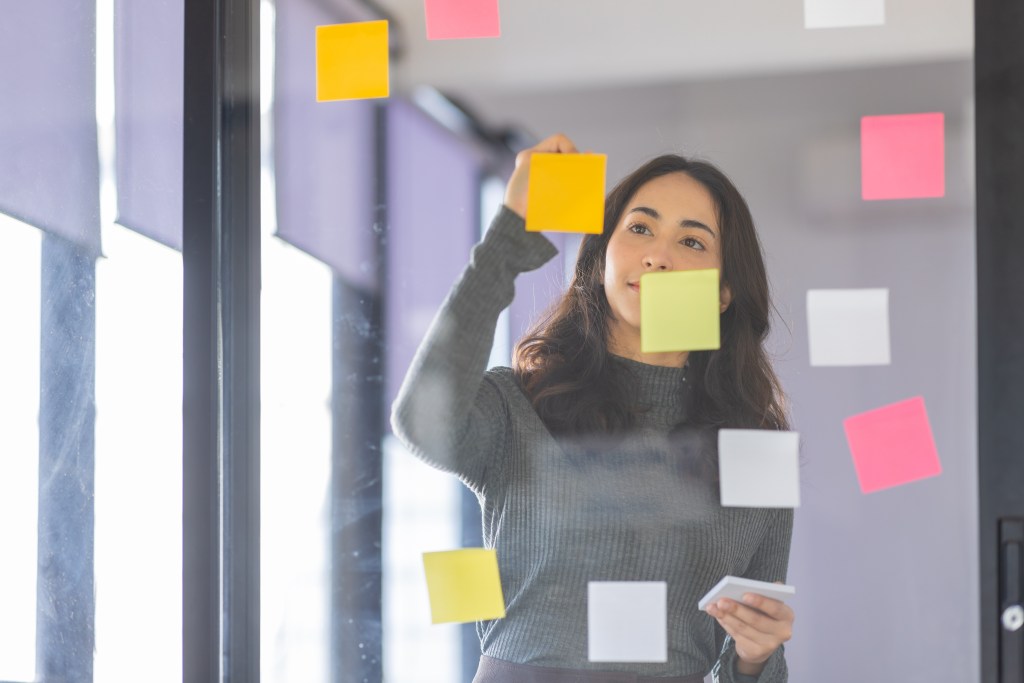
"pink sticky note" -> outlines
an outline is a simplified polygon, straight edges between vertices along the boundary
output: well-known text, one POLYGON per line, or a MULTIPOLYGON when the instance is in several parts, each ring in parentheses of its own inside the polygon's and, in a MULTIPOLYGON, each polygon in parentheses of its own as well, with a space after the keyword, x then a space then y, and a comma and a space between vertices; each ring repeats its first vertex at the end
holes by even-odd
POLYGON ((866 494, 941 474, 941 467, 922 396, 916 397, 847 418, 844 425, 862 492, 866 494))
POLYGON ((944 113, 925 113, 903 115, 867 116, 862 118, 861 127, 862 167, 862 195, 864 200, 876 200, 943 197, 945 193, 944 135, 944 113))
POLYGON ((425 0, 427 40, 437 40, 496 37, 500 36, 500 25, 498 0, 425 0))

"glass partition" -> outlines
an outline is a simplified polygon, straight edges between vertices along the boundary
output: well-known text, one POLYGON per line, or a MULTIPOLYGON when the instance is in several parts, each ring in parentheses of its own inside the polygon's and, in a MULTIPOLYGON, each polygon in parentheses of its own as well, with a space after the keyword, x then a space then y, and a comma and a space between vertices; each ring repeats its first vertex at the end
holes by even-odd
MULTIPOLYGON (((797 618, 783 658, 791 680, 974 679, 978 668, 972 5, 949 0, 939 9, 901 2, 851 4, 808 0, 804 8, 745 2, 741 7, 610 3, 502 4, 500 38, 427 40, 423 2, 327 5, 306 0, 275 0, 264 12, 264 56, 273 53, 274 98, 264 123, 264 194, 277 200, 264 211, 264 388, 263 674, 270 680, 288 680, 301 670, 308 680, 472 681, 481 653, 516 663, 674 675, 707 673, 719 657, 726 631, 677 588, 702 593, 726 573, 784 582, 797 588, 789 604, 797 618), (388 417, 418 343, 466 344, 470 320, 450 316, 430 325, 499 209, 516 153, 558 132, 581 149, 607 155, 607 191, 650 158, 670 152, 714 163, 744 198, 758 233, 772 299, 765 351, 784 391, 789 430, 799 433, 799 506, 723 505, 716 433, 743 420, 682 420, 696 441, 674 454, 683 470, 710 456, 712 479, 682 476, 657 499, 622 493, 635 484, 654 497, 664 482, 639 465, 609 475, 599 457, 625 457, 631 447, 607 450, 604 430, 560 431, 553 413, 539 413, 516 345, 570 288, 584 236, 549 231, 550 257, 516 275, 514 299, 473 338, 490 350, 478 370, 512 366, 467 389, 454 353, 419 368, 423 377, 449 363, 424 403, 483 410, 491 381, 507 441, 479 441, 484 466, 491 451, 532 463, 500 486, 455 467, 417 440, 445 430, 452 413, 430 406, 420 430, 396 436, 388 417), (589 583, 611 581, 669 583, 667 660, 603 659, 592 651, 589 583), (391 94, 372 100, 316 102, 316 26, 389 19, 391 94), (496 548, 507 615, 470 624, 432 623, 423 553, 473 547, 496 548), (925 408, 916 433, 930 435, 936 455, 915 473, 896 475, 884 464, 919 453, 890 435, 887 450, 858 451, 859 416, 908 401, 925 408), (715 578, 645 566, 643 551, 601 550, 631 534, 668 553, 681 553, 673 534, 692 540, 703 523, 712 526, 696 552, 716 558, 715 578), (551 473, 532 459, 541 452, 578 468, 563 494, 516 504, 514 497, 551 473), (874 156, 923 139, 916 167, 886 176, 896 160, 874 156), (874 337, 833 306, 844 297, 874 312, 874 337), (562 541, 575 543, 575 561, 551 568, 562 541), (565 512, 561 520, 530 512, 532 504, 565 512), (543 522, 552 535, 524 536, 526 526, 543 522), (762 544, 734 539, 756 528, 762 544), (881 340, 884 349, 872 356, 861 346, 881 340), (527 622, 546 635, 534 643, 527 622), (553 438, 551 452, 531 440, 553 438)), ((479 289, 506 285, 498 251, 527 248, 508 235, 479 261, 479 289)), ((783 680, 777 660, 760 680, 783 680)), ((690 370, 705 371, 708 356, 693 355, 690 370)))
MULTIPOLYGON (((979 662, 973 6, 965 0, 766 3, 505 3, 480 19, 478 38, 454 39, 468 16, 445 16, 433 0, 261 0, 261 13, 260 644, 261 676, 268 681, 472 681, 484 656, 507 664, 746 681, 976 680, 979 662), (519 154, 558 132, 603 160, 606 193, 659 154, 676 169, 609 197, 603 236, 526 228, 524 186, 505 197, 519 154), (641 275, 714 270, 719 349, 681 346, 660 354, 641 347, 641 275), (317 102, 318 27, 388 20, 389 96, 317 102), (480 548, 500 592, 500 613, 439 615, 444 597, 428 589, 430 553, 480 548), (794 586, 758 644, 721 613, 700 611, 696 600, 727 574, 794 586), (736 431, 797 434, 775 468, 763 468, 769 441, 756 442, 741 502, 729 500, 726 444, 736 431), (658 235, 670 215, 684 239, 627 249, 620 240, 658 235), (736 248, 747 207, 757 234, 736 248), (740 362, 733 344, 742 331, 755 336, 740 362), (771 302, 758 296, 762 263, 771 302), (781 504, 781 481, 800 492, 781 504)), ((182 352, 182 159, 185 31, 183 2, 37 2, 7 9, 0 31, 0 318, 5 322, 0 372, 0 681, 182 679, 182 352)), ((476 567, 446 593, 448 608, 465 598, 476 567)), ((218 556, 244 539, 221 537, 218 556)))

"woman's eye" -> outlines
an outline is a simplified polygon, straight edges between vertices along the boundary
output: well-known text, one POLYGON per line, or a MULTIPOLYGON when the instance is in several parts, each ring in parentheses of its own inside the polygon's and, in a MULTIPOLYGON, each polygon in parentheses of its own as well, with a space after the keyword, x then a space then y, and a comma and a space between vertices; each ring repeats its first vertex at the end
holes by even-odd
POLYGON ((650 234, 649 229, 645 225, 641 224, 633 224, 629 226, 628 230, 636 234, 650 234))
POLYGON ((701 242, 695 238, 691 237, 686 237, 681 242, 683 245, 693 249, 704 250, 705 248, 701 242))

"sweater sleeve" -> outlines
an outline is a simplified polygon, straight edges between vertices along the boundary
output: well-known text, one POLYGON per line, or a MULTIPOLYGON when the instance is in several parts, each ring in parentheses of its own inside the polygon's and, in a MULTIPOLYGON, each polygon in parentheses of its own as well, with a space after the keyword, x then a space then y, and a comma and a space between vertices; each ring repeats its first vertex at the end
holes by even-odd
POLYGON ((456 474, 475 490, 480 491, 487 480, 490 468, 503 457, 509 425, 508 412, 499 377, 485 371, 493 343, 498 316, 514 299, 514 278, 520 273, 538 268, 555 256, 557 249, 543 234, 526 232, 523 218, 503 205, 482 241, 474 247, 470 261, 436 315, 412 362, 392 408, 391 421, 394 432, 417 457, 438 468, 456 474))
MULTIPOLYGON (((774 517, 765 536, 756 551, 744 576, 756 580, 773 582, 780 581, 785 582, 788 566, 794 514, 792 509, 781 509, 773 511, 774 517)), ((734 642, 730 642, 720 658, 719 677, 720 683, 788 683, 788 673, 784 646, 780 646, 769 658, 760 674, 756 677, 739 674, 736 670, 737 657, 734 642)))

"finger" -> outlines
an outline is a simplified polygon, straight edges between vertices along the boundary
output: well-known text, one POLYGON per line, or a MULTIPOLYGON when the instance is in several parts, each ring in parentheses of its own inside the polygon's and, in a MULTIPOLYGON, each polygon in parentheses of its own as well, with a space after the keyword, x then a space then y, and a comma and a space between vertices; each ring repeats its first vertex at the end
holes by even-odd
POLYGON ((563 134, 556 134, 546 138, 534 146, 518 153, 516 159, 516 167, 528 162, 534 153, 577 153, 578 151, 574 144, 568 137, 563 134))
POLYGON ((740 641, 746 641, 751 646, 768 651, 772 650, 785 641, 771 634, 760 631, 739 619, 734 614, 727 614, 717 619, 719 623, 741 646, 745 644, 740 641))
POLYGON ((579 153, 574 143, 565 134, 556 134, 547 138, 537 145, 535 150, 542 152, 569 153, 579 153))
POLYGON ((749 660, 761 660, 767 658, 777 647, 770 644, 766 645, 754 641, 741 633, 729 622, 725 623, 719 619, 719 624, 728 635, 732 637, 738 655, 745 657, 749 660))
POLYGON ((773 618, 751 607, 733 601, 729 601, 729 605, 722 610, 723 614, 730 616, 760 632, 768 634, 774 634, 783 630, 786 623, 773 618))
POLYGON ((789 641, 792 636, 792 623, 771 620, 765 621, 757 621, 765 618, 761 616, 756 617, 754 624, 748 621, 738 614, 733 612, 729 612, 722 615, 719 619, 719 623, 730 628, 738 635, 744 636, 752 641, 762 645, 769 645, 773 648, 789 641))
POLYGON ((793 610, 783 602, 753 593, 748 593, 743 595, 743 603, 760 611, 777 620, 786 620, 793 621, 795 616, 793 610))
POLYGON ((728 599, 721 599, 716 604, 718 614, 715 618, 730 616, 759 632, 767 634, 781 642, 786 642, 791 638, 793 625, 792 610, 786 608, 784 618, 776 619, 758 610, 728 599))

